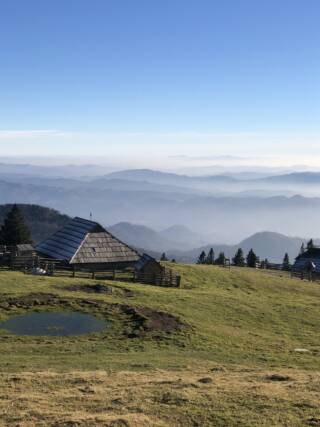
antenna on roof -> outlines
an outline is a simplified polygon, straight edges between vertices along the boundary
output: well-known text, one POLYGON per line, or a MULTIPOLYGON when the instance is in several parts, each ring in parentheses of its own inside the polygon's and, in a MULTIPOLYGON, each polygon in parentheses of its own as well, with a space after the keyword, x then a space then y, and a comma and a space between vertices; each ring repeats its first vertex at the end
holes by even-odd
POLYGON ((92 212, 90 212, 90 221, 92 221, 92 216, 93 218, 92 212))

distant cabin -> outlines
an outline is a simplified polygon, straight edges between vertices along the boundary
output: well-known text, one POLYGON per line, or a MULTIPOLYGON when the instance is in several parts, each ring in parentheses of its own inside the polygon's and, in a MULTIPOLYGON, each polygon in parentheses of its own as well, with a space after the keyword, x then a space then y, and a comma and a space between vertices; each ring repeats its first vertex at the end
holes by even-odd
POLYGON ((165 270, 165 268, 161 266, 161 264, 155 260, 155 259, 150 256, 146 254, 143 254, 139 260, 135 265, 135 270, 137 274, 138 275, 159 276, 163 274, 165 270))
POLYGON ((27 257, 34 256, 36 253, 36 251, 33 245, 31 244, 20 244, 16 245, 13 251, 14 252, 16 256, 23 256, 27 257))
POLYGON ((0 256, 6 256, 4 255, 11 256, 34 256, 36 253, 36 251, 32 244, 20 244, 16 245, 0 245, 0 256))
POLYGON ((68 222, 65 227, 55 233, 45 241, 37 245, 35 249, 40 256, 60 261, 73 267, 74 270, 107 271, 105 270, 123 270, 130 267, 134 268, 141 257, 137 251, 122 242, 110 233, 98 223, 77 217, 68 222))
POLYGON ((304 253, 300 254, 296 259, 292 270, 295 272, 308 272, 320 273, 320 247, 316 247, 308 249, 307 249, 304 253))

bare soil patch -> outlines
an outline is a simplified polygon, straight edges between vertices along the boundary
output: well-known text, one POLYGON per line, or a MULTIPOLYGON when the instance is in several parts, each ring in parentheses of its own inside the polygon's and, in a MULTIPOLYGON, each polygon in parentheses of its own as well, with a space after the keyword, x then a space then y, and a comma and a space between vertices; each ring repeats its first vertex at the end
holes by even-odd
POLYGON ((57 286, 57 289, 61 289, 73 292, 75 291, 78 292, 83 292, 93 294, 100 294, 111 295, 115 293, 120 294, 126 297, 131 297, 135 294, 132 290, 125 288, 121 287, 117 287, 104 284, 89 284, 87 285, 72 285, 60 287, 57 286))
POLYGON ((30 293, 30 294, 19 296, 11 296, 3 295, 0 299, 0 309, 4 310, 6 313, 10 312, 14 313, 28 311, 33 309, 50 311, 59 309, 64 310, 68 309, 82 311, 86 313, 91 312, 96 314, 99 313, 110 320, 110 317, 117 316, 121 320, 126 320, 127 327, 123 334, 129 338, 140 337, 151 332, 161 332, 170 333, 181 329, 184 325, 178 318, 168 313, 160 312, 144 307, 134 307, 129 305, 119 304, 114 304, 99 300, 78 298, 61 297, 57 295, 48 293, 30 293))

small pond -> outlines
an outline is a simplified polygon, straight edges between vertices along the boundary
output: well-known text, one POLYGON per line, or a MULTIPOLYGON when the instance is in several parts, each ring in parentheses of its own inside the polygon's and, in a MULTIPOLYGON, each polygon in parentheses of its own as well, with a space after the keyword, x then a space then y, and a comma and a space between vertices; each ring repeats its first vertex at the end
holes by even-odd
POLYGON ((101 331, 107 326, 109 322, 97 318, 91 315, 77 312, 35 312, 14 316, 5 321, 0 322, 0 328, 15 334, 18 335, 43 336, 67 336, 87 334, 101 331))

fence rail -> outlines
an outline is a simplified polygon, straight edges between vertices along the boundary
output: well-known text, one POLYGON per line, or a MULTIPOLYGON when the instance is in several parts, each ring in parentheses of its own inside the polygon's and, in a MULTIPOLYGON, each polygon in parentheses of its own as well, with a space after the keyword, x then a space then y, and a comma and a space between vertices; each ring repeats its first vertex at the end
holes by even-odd
POLYGON ((162 273, 158 274, 154 274, 142 273, 134 274, 135 277, 134 280, 140 283, 154 284, 155 285, 161 286, 176 287, 180 287, 181 283, 181 276, 175 275, 172 270, 165 269, 162 273))
POLYGON ((14 270, 22 271, 26 273, 37 273, 38 269, 40 269, 44 271, 46 275, 60 275, 76 277, 76 275, 83 277, 91 277, 93 280, 97 278, 106 280, 129 281, 160 286, 175 287, 180 287, 181 281, 181 277, 177 275, 170 269, 163 268, 162 272, 153 274, 151 273, 137 272, 133 269, 119 270, 102 270, 96 271, 87 267, 75 267, 69 264, 67 264, 62 260, 54 260, 37 256, 14 256, 10 255, 0 257, 1 265, 14 270))
POLYGON ((320 273, 312 271, 298 270, 292 270, 291 273, 291 277, 296 278, 298 278, 302 280, 315 281, 320 281, 320 273))

